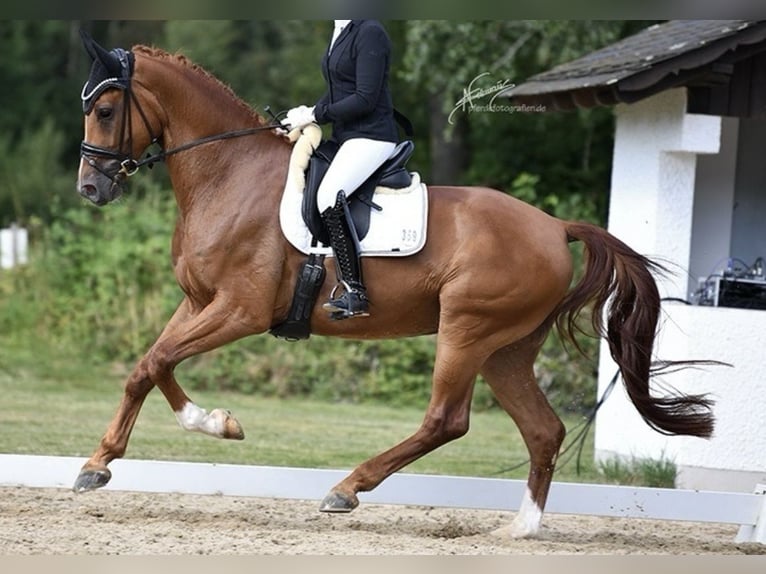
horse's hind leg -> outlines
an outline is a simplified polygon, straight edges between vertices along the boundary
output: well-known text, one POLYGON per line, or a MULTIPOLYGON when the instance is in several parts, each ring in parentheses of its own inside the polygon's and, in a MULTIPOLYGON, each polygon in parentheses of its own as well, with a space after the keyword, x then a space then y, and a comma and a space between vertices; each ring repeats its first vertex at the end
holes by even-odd
POLYGON ((533 369, 534 362, 543 339, 538 332, 510 346, 497 350, 483 365, 480 372, 490 386, 500 404, 512 418, 518 427, 526 444, 530 457, 530 467, 526 491, 519 510, 512 524, 500 530, 516 538, 534 536, 539 530, 545 504, 550 487, 557 457, 565 435, 565 428, 559 417, 555 414, 537 383, 533 369))
POLYGON ((123 397, 117 410, 95 452, 82 468, 73 489, 78 492, 94 489, 105 485, 112 476, 107 466, 113 459, 122 457, 125 453, 130 435, 142 405, 150 390, 156 385, 163 393, 183 428, 203 432, 217 437, 240 439, 244 436, 240 425, 228 411, 217 409, 209 413, 194 404, 179 386, 173 375, 174 366, 186 358, 221 346, 244 336, 252 332, 243 321, 231 321, 232 309, 220 298, 200 312, 194 312, 187 300, 182 303, 156 342, 138 363, 125 384, 123 397))

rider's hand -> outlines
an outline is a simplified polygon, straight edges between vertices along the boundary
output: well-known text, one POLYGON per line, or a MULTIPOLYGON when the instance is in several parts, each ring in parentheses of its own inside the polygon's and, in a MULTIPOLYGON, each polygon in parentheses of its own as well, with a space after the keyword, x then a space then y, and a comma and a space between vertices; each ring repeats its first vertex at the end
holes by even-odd
POLYGON ((281 122, 283 126, 290 130, 303 127, 316 121, 314 115, 314 108, 303 105, 290 109, 287 113, 285 117, 281 122))

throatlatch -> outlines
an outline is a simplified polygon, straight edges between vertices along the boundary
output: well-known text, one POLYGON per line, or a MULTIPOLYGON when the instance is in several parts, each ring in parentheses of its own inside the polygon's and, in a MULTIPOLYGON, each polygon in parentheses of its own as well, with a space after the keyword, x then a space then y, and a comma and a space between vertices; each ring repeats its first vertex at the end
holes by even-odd
POLYGON ((367 295, 362 280, 362 272, 359 242, 346 199, 345 193, 341 190, 337 196, 335 205, 325 210, 322 214, 322 219, 330 237, 330 242, 335 258, 336 271, 338 283, 331 293, 330 300, 322 306, 326 310, 332 312, 331 318, 336 320, 348 318, 369 316, 367 295), (334 296, 340 286, 345 290, 339 297, 334 296))

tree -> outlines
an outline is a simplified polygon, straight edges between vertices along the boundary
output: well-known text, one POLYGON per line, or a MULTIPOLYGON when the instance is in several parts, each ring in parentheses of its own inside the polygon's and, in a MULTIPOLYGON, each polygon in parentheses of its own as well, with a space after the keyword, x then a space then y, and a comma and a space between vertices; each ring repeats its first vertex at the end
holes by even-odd
POLYGON ((267 106, 275 113, 301 104, 312 105, 322 94, 324 86, 320 70, 321 55, 332 29, 326 22, 306 21, 222 21, 170 21, 166 24, 164 41, 166 50, 179 51, 231 86, 237 95, 263 114, 267 106))
POLYGON ((407 23, 403 78, 426 100, 430 114, 430 139, 433 180, 483 184, 511 191, 519 188, 523 198, 556 213, 586 208, 588 219, 605 218, 609 173, 611 162, 612 118, 610 109, 582 110, 570 113, 472 113, 459 105, 468 87, 490 90, 482 103, 487 103, 496 92, 492 88, 521 83, 525 78, 604 46, 641 28, 646 23, 618 21, 535 21, 514 20, 464 22, 442 21, 412 21, 407 23), (464 166, 460 174, 444 170, 444 166, 464 166))

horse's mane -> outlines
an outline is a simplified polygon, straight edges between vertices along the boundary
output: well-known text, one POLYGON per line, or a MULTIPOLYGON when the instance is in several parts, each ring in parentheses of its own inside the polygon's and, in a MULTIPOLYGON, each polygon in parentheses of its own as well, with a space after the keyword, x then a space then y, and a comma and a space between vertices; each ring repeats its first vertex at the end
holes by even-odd
POLYGON ((133 53, 140 53, 152 58, 171 61, 180 65, 194 72, 204 79, 215 84, 239 107, 245 110, 255 119, 258 124, 266 124, 267 122, 263 117, 259 115, 255 109, 240 98, 231 87, 197 64, 181 53, 172 54, 162 49, 143 45, 137 45, 132 48, 133 53))

